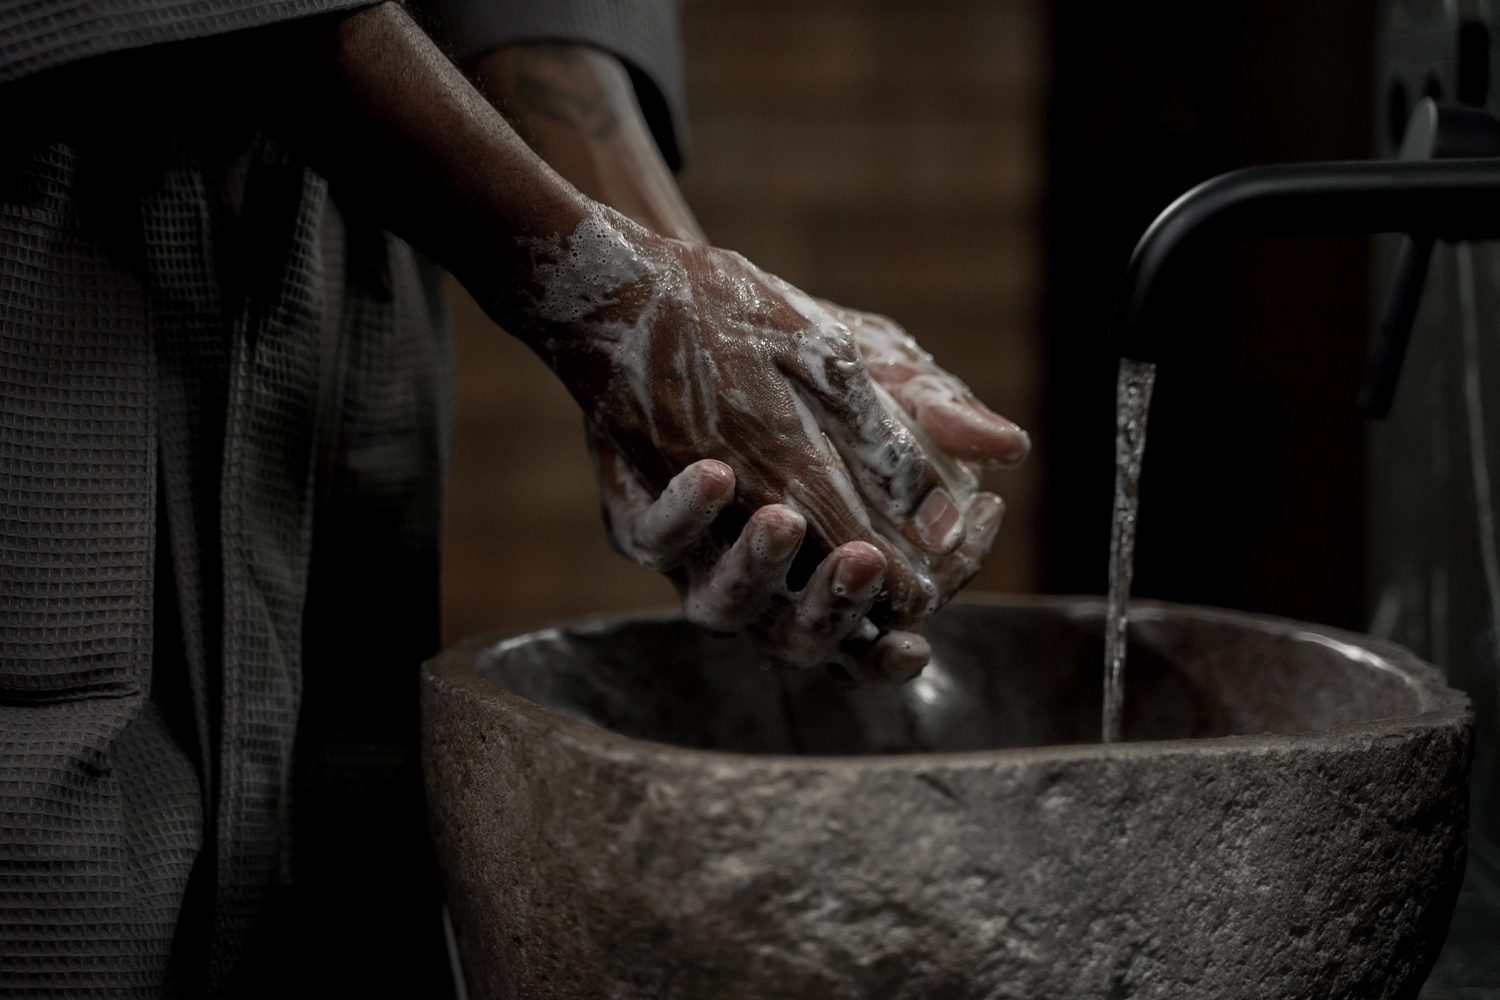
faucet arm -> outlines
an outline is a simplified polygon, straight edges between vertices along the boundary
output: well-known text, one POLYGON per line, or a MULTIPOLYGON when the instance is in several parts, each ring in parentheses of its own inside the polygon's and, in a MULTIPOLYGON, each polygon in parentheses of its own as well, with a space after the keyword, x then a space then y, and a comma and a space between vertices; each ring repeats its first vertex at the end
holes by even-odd
MULTIPOLYGON (((1409 234, 1401 239, 1387 301, 1374 331, 1365 375, 1358 401, 1361 411, 1373 419, 1385 419, 1392 407, 1402 364, 1420 302, 1435 240, 1431 234, 1409 234)), ((1409 117, 1398 158, 1403 161, 1500 156, 1500 121, 1483 108, 1452 104, 1439 104, 1431 98, 1422 99, 1409 117)))
POLYGON ((1425 234, 1450 240, 1500 237, 1500 158, 1418 161, 1355 161, 1275 165, 1241 169, 1214 177, 1182 195, 1158 216, 1136 245, 1116 299, 1111 331, 1126 358, 1156 362, 1163 349, 1157 319, 1170 295, 1170 284, 1185 262, 1207 245, 1264 236, 1394 232, 1425 234))

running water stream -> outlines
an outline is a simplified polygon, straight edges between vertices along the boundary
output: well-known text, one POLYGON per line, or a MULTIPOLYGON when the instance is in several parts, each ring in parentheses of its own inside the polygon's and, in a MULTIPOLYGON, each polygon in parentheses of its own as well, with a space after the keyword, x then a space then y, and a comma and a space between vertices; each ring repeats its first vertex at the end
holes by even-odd
POLYGON ((1122 358, 1118 371, 1115 455, 1116 468, 1111 537, 1104 663, 1104 691, 1102 739, 1105 743, 1119 742, 1122 734, 1124 699, 1124 671, 1127 649, 1127 607, 1133 573, 1133 558, 1138 506, 1138 485, 1146 439, 1148 413, 1156 372, 1154 364, 1122 358))

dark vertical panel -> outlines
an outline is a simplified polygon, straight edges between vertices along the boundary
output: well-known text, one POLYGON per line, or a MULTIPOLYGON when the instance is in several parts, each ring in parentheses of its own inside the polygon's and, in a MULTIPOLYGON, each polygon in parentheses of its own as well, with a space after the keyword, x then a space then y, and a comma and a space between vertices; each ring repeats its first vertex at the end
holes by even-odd
MULTIPOLYGON (((1100 591, 1104 585, 1111 483, 1114 361, 1103 339, 1113 295, 1133 243, 1154 216, 1184 189, 1226 168, 1231 160, 1235 5, 1182 2, 1128 5, 1089 1, 1054 4, 1055 74, 1051 113, 1047 323, 1048 393, 1043 451, 1047 465, 1046 587, 1054 591, 1100 591)), ((1169 366, 1160 385, 1148 452, 1138 577, 1143 593, 1168 593, 1171 579, 1195 581, 1183 595, 1229 603, 1223 566, 1179 565, 1190 552, 1156 527, 1195 507, 1182 493, 1220 492, 1214 454, 1191 429, 1202 422, 1197 389, 1221 379, 1229 344, 1224 332, 1227 278, 1222 267, 1186 308, 1198 331, 1185 355, 1169 366)))
MULTIPOLYGON (((1109 305, 1130 248, 1153 216, 1180 192, 1215 173, 1248 163, 1364 155, 1370 120, 1371 15, 1363 0, 1335 0, 1311 7, 1270 0, 1242 0, 1224 5, 1055 3, 1056 72, 1050 119, 1051 187, 1048 204, 1046 585, 1053 591, 1100 591, 1104 584, 1111 479, 1113 360, 1103 340, 1109 305)), ((1349 625, 1358 625, 1361 563, 1359 424, 1351 414, 1366 324, 1363 241, 1268 241, 1201 261, 1201 274, 1183 290, 1176 319, 1179 347, 1162 366, 1146 464, 1137 569, 1138 594, 1263 610, 1349 625)))
MULTIPOLYGON (((1368 341, 1368 238, 1261 240, 1242 250, 1238 278, 1239 369, 1247 383, 1263 386, 1283 433, 1276 449, 1254 456, 1276 489, 1260 527, 1245 538, 1241 600, 1247 608, 1363 629, 1364 537, 1363 494, 1364 424, 1355 407, 1368 341)), ((1332 0, 1314 5, 1285 0, 1255 0, 1242 7, 1236 159, 1245 164, 1316 159, 1362 159, 1373 155, 1375 16, 1373 0, 1332 0)))

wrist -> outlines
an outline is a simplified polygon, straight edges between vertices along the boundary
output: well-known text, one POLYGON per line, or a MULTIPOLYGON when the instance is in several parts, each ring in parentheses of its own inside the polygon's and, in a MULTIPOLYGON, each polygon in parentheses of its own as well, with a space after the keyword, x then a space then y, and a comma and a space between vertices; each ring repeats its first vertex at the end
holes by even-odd
POLYGON ((579 213, 570 227, 513 238, 509 249, 514 256, 500 274, 485 307, 507 330, 528 344, 577 394, 577 379, 590 380, 586 371, 621 362, 615 355, 640 347, 625 342, 644 338, 643 323, 680 263, 668 242, 608 207, 582 198, 579 213))

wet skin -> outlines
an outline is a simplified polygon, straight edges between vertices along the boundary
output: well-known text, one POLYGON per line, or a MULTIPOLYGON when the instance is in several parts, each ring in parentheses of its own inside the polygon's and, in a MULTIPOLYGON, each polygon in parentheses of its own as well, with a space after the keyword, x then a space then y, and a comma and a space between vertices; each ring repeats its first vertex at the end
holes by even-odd
POLYGON ((828 553, 846 541, 859 540, 882 552, 887 562, 882 615, 898 625, 919 621, 934 609, 938 596, 926 560, 951 554, 964 540, 964 520, 911 435, 878 401, 849 329, 814 301, 736 256, 712 247, 656 238, 619 216, 611 216, 538 255, 552 254, 578 274, 558 274, 549 263, 536 266, 550 287, 582 287, 580 295, 533 305, 531 320, 517 332, 545 358, 580 402, 597 432, 612 441, 654 493, 664 489, 674 475, 708 456, 726 463, 736 475, 735 503, 749 510, 783 502, 805 518, 807 533, 828 553), (878 514, 909 543, 906 555, 872 525, 869 514, 878 514), (600 286, 593 276, 617 267, 619 284, 600 286))
MULTIPOLYGON (((818 538, 831 555, 798 593, 789 594, 784 583, 808 521, 757 482, 746 483, 726 464, 709 460, 687 465, 657 502, 655 490, 621 453, 615 439, 591 422, 589 429, 606 519, 615 548, 645 567, 670 572, 682 591, 687 617, 708 629, 730 632, 749 627, 773 656, 804 665, 836 659, 859 679, 900 681, 914 675, 926 661, 926 643, 910 632, 890 631, 871 641, 860 620, 873 609, 889 564, 897 561, 896 588, 907 578, 908 558, 879 535, 861 535, 861 524, 841 528, 867 540, 835 547, 818 538), (715 539, 712 524, 739 483, 741 505, 762 502, 737 539, 715 539)), ((479 57, 470 68, 481 88, 541 156, 585 192, 655 231, 693 244, 708 242, 656 148, 623 65, 610 54, 579 44, 526 44, 498 48, 479 57)), ((939 367, 905 330, 887 318, 818 301, 834 322, 848 329, 869 377, 880 384, 916 420, 934 444, 959 461, 988 466, 1014 465, 1025 457, 1030 442, 1019 428, 985 408, 959 380, 939 367)), ((1004 504, 993 494, 978 495, 959 524, 959 512, 930 492, 917 516, 908 518, 899 534, 917 545, 915 574, 944 602, 976 573, 998 530, 1004 504)), ((888 625, 918 620, 917 593, 896 593, 874 615, 888 625)))
MULTIPOLYGON (((700 243, 663 237, 598 206, 544 163, 397 6, 388 4, 289 26, 280 34, 291 58, 284 89, 251 93, 275 133, 308 159, 342 193, 453 272, 498 322, 527 341, 550 363, 591 419, 607 496, 622 496, 621 478, 635 477, 637 509, 696 539, 674 567, 660 550, 643 553, 682 582, 690 615, 731 623, 749 618, 770 648, 794 662, 813 663, 852 639, 851 672, 896 679, 919 668, 926 655, 919 638, 866 628, 866 615, 895 630, 919 621, 973 572, 992 540, 1000 511, 999 498, 976 500, 966 519, 955 509, 915 440, 878 402, 849 322, 735 255, 700 243), (806 533, 830 555, 796 594, 770 583, 806 533), (701 520, 716 505, 740 509, 746 530, 718 540, 701 520), (586 244, 593 256, 587 266, 570 266, 570 253, 586 244), (676 503, 672 490, 702 493, 701 502, 676 503)), ((1015 459, 1025 450, 1019 431, 970 416, 950 423, 970 458, 1015 459), (1007 444, 987 450, 983 436, 1007 444)), ((941 407, 914 405, 917 418, 942 433, 941 407)), ((650 532, 633 527, 638 551, 650 532)))

